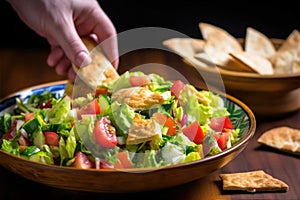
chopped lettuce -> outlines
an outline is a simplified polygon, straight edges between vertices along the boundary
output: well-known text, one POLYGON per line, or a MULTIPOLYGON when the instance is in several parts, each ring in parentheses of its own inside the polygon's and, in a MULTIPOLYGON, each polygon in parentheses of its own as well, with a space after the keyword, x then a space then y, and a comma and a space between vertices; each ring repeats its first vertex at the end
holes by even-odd
POLYGON ((69 118, 69 112, 71 108, 71 103, 69 99, 65 97, 61 98, 60 100, 56 101, 52 108, 48 113, 48 119, 50 123, 57 124, 65 122, 68 122, 73 120, 73 118, 69 118))
POLYGON ((172 82, 170 81, 168 81, 164 80, 164 78, 156 74, 149 74, 148 77, 150 78, 151 82, 150 88, 153 92, 157 92, 162 93, 168 91, 169 91, 170 87, 172 86, 172 82))
MULTIPOLYGON (((27 100, 17 99, 17 106, 14 114, 4 113, 0 118, 0 125, 1 149, 16 156, 20 156, 38 162, 71 167, 76 160, 75 155, 79 151, 87 155, 90 160, 95 163, 96 168, 100 168, 103 163, 114 166, 121 165, 120 152, 126 151, 131 163, 138 168, 158 167, 194 161, 222 152, 215 137, 222 132, 213 130, 210 123, 212 118, 217 117, 230 116, 222 97, 210 91, 198 90, 191 85, 187 84, 180 91, 179 97, 174 95, 171 90, 173 83, 156 74, 150 74, 146 76, 147 87, 155 94, 152 99, 148 97, 142 97, 141 101, 146 98, 150 101, 156 101, 155 97, 163 98, 163 102, 143 110, 135 109, 125 103, 121 103, 116 100, 110 102, 111 94, 123 88, 131 88, 135 79, 131 76, 142 76, 142 82, 146 75, 142 72, 128 72, 121 75, 117 80, 103 85, 109 92, 104 99, 104 94, 96 95, 89 93, 84 97, 80 97, 73 99, 64 96, 57 98, 50 92, 34 95, 27 100), (117 137, 117 145, 112 147, 103 147, 96 139, 94 131, 95 123, 101 117, 109 117, 110 125, 103 127, 106 131, 104 137, 115 133, 117 137), (196 120, 199 124, 204 135, 204 142, 197 144, 190 140, 182 130, 196 120), (133 120, 136 115, 141 116, 141 126, 137 128, 142 135, 137 135, 137 144, 127 144, 128 133, 132 125, 133 120), (149 119, 153 119, 156 112, 162 113, 168 117, 166 122, 155 122, 157 130, 143 133, 144 126, 143 122, 149 119), (95 99, 99 102, 100 113, 96 113, 81 115, 77 111, 95 99), (59 135, 59 145, 49 145, 45 134, 48 130, 59 135), (161 137, 151 137, 151 132, 160 132, 161 137), (171 128, 176 128, 175 135, 167 132, 171 128), (173 120, 171 124, 169 119, 173 120)), ((230 138, 226 143, 228 148, 239 141, 241 133, 240 127, 230 130, 230 138)))
POLYGON ((117 128, 118 132, 118 135, 122 135, 127 134, 130 127, 132 123, 135 113, 134 111, 129 105, 125 104, 121 104, 116 101, 111 104, 111 111, 112 111, 110 119, 111 119, 113 125, 117 128))

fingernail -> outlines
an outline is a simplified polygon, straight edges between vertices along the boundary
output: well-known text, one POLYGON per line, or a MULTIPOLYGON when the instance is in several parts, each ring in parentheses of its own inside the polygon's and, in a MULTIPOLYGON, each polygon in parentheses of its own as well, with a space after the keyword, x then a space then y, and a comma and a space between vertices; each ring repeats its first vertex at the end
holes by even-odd
POLYGON ((87 65, 91 63, 92 60, 90 56, 85 52, 81 52, 77 55, 76 60, 76 65, 82 67, 87 65))

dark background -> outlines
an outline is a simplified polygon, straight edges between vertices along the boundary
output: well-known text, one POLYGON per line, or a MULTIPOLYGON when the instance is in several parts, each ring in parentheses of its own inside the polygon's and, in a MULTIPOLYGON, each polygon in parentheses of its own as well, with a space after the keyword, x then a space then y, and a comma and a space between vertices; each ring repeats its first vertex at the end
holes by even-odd
MULTIPOLYGON (((246 28, 250 26, 260 31, 269 37, 285 39, 294 29, 300 29, 300 11, 296 5, 289 0, 285 1, 275 1, 260 3, 252 1, 237 1, 237 3, 232 3, 229 1, 215 1, 217 0, 204 1, 200 0, 196 1, 146 1, 98 0, 101 6, 114 23, 116 28, 119 33, 123 31, 135 28, 149 26, 169 28, 180 32, 192 37, 201 38, 200 32, 198 28, 198 22, 204 22, 211 23, 223 28, 236 37, 244 37, 246 28)), ((21 48, 48 48, 47 42, 26 26, 19 18, 9 4, 5 1, 1 0, 0 5, 0 17, 1 23, 0 36, 0 48, 12 47, 21 48)))

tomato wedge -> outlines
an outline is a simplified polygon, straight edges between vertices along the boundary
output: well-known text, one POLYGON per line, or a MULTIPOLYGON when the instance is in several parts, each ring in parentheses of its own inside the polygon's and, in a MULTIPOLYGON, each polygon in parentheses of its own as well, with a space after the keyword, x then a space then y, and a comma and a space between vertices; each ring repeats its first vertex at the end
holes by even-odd
POLYGON ((219 134, 214 134, 214 136, 217 142, 219 147, 221 148, 219 149, 225 150, 227 148, 227 144, 230 134, 229 132, 223 132, 219 134))
POLYGON ((151 83, 148 77, 149 76, 143 75, 139 76, 130 76, 129 81, 130 79, 130 83, 132 87, 141 86, 147 85, 151 83))
POLYGON ((59 146, 59 135, 57 133, 49 131, 48 131, 44 133, 45 135, 45 140, 46 144, 50 145, 51 146, 59 146))
POLYGON ((210 121, 210 125, 209 123, 210 128, 211 128, 216 131, 219 132, 225 132, 229 129, 233 129, 234 127, 229 117, 227 116, 223 116, 225 117, 212 118, 210 121))
POLYGON ((182 90, 184 89, 185 85, 181 80, 178 80, 174 81, 174 82, 170 89, 172 95, 176 97, 177 98, 179 98, 179 96, 182 90))
POLYGON ((115 165, 115 168, 120 169, 133 168, 133 165, 130 159, 129 160, 129 156, 127 152, 125 151, 121 152, 118 152, 116 155, 118 159, 115 165))
POLYGON ((100 165, 100 169, 111 169, 116 168, 114 166, 108 163, 108 161, 105 161, 101 160, 100 165))
POLYGON ((95 167, 94 163, 83 153, 81 152, 77 152, 74 157, 75 159, 74 163, 72 165, 73 167, 83 169, 90 169, 95 167))
POLYGON ((29 113, 25 113, 25 122, 29 121, 33 119, 34 119, 34 117, 35 113, 33 112, 29 113))
POLYGON ((182 129, 183 134, 184 134, 192 141, 197 144, 201 144, 203 142, 204 138, 204 134, 202 129, 200 125, 197 121, 195 121, 193 122, 187 126, 182 129))
POLYGON ((85 105, 81 108, 78 111, 78 115, 80 116, 84 114, 100 114, 100 106, 97 100, 98 99, 95 99, 85 105))
POLYGON ((100 117, 96 122, 94 128, 94 132, 97 143, 106 148, 114 148, 117 144, 117 140, 115 128, 112 126, 110 120, 106 117, 100 117))
POLYGON ((168 131, 167 131, 166 135, 171 136, 175 136, 176 134, 176 125, 173 119, 166 115, 167 114, 159 113, 154 113, 153 116, 156 121, 161 124, 168 127, 168 131))
POLYGON ((98 87, 96 88, 95 97, 101 96, 99 95, 104 94, 108 96, 109 96, 109 93, 107 88, 102 87, 98 87))

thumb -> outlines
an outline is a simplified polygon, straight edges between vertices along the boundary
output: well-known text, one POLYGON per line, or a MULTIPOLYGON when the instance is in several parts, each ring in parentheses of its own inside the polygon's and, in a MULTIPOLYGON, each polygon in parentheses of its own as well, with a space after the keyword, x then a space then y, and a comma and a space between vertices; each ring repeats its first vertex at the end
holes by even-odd
POLYGON ((53 35, 58 44, 63 50, 68 59, 74 64, 78 66, 85 66, 91 63, 91 58, 88 50, 79 36, 77 32, 73 23, 74 22, 70 22, 66 24, 68 25, 62 25, 59 30, 58 28, 54 31, 53 35))

